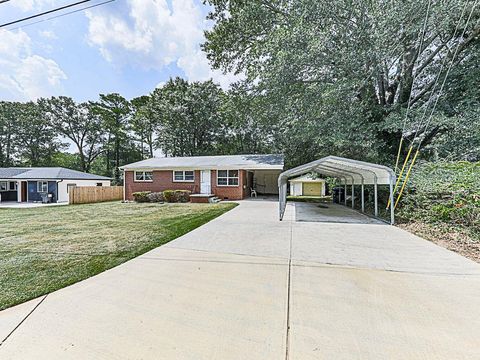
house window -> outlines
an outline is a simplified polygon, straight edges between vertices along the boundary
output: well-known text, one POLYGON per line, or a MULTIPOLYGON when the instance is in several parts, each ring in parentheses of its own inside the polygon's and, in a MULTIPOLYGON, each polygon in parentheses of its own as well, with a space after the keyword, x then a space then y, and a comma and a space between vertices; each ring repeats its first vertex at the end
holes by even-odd
POLYGON ((1 192, 7 191, 7 183, 6 181, 2 181, 1 183, 0 181, 0 191, 3 191, 1 192))
POLYGON ((101 187, 104 185, 101 183, 97 183, 96 185, 97 187, 101 187))
POLYGON ((17 190, 16 182, 9 182, 9 189, 10 191, 14 191, 17 190))
POLYGON ((48 182, 46 181, 38 181, 37 184, 37 192, 40 193, 47 193, 48 191, 48 182))
POLYGON ((194 182, 194 171, 174 171, 173 174, 173 181, 176 182, 194 182))
POLYGON ((239 171, 237 170, 218 170, 217 173, 217 185, 220 186, 238 186, 239 184, 239 171))
POLYGON ((149 171, 135 171, 135 181, 140 182, 149 182, 153 181, 153 172, 149 171))

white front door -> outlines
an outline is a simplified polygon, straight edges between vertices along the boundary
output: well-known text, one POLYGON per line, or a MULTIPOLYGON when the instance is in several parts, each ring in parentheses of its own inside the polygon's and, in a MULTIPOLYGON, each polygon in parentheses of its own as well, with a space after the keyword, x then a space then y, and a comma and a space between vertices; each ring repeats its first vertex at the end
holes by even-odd
POLYGON ((203 170, 201 171, 200 188, 200 192, 203 194, 210 194, 211 192, 211 171, 209 170, 203 170))

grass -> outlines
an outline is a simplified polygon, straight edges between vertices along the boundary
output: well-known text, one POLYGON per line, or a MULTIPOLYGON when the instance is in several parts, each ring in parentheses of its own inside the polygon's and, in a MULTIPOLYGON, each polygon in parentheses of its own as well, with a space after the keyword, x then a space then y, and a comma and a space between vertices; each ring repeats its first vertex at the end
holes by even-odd
POLYGON ((0 209, 0 310, 51 292, 92 276, 122 263, 170 241, 219 216, 237 205, 233 203, 207 204, 146 204, 111 202, 106 203, 25 209, 0 209))
POLYGON ((300 202, 310 202, 315 203, 332 202, 332 197, 330 196, 287 196, 287 201, 300 202))

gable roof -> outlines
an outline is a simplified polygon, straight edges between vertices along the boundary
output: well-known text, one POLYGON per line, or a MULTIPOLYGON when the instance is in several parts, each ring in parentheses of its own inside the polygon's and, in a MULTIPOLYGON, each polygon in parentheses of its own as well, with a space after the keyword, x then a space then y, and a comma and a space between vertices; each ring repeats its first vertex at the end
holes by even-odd
POLYGON ((233 155, 211 156, 177 157, 152 158, 123 166, 119 169, 126 170, 149 169, 163 169, 167 170, 176 169, 252 169, 259 169, 282 170, 284 165, 284 156, 280 154, 252 155, 233 155))
POLYGON ((58 180, 66 179, 75 180, 110 180, 110 178, 93 174, 86 173, 61 167, 39 167, 25 168, 11 167, 9 168, 0 168, 0 179, 8 180, 6 179, 22 180, 53 179, 58 180))

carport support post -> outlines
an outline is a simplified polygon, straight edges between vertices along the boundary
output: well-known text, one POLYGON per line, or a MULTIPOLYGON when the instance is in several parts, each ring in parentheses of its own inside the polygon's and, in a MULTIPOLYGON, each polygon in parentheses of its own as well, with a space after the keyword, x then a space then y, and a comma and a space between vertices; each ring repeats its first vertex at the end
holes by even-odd
POLYGON ((389 183, 390 191, 390 215, 391 219, 390 222, 392 226, 394 223, 394 207, 393 200, 394 202, 393 195, 394 197, 393 190, 393 184, 394 180, 391 176, 390 179, 390 185, 389 183))
POLYGON ((346 200, 347 194, 347 180, 348 179, 344 178, 345 182, 344 191, 344 205, 347 206, 347 198, 346 200))
POLYGON ((361 189, 361 208, 362 210, 360 211, 364 212, 365 211, 364 202, 364 180, 362 176, 361 189))
POLYGON ((378 217, 378 200, 377 183, 377 178, 375 175, 374 180, 374 207, 375 217, 378 217))
POLYGON ((354 180, 352 176, 352 199, 351 203, 352 205, 352 209, 354 209, 354 180))

